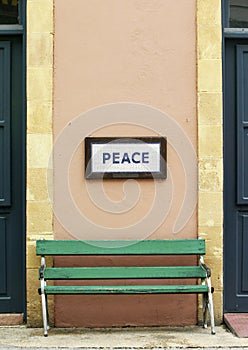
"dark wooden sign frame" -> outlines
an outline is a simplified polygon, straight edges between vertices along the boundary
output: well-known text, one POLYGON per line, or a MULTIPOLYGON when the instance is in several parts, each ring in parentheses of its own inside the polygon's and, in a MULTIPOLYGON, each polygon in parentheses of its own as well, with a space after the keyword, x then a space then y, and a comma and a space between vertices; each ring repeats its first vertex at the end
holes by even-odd
POLYGON ((86 179, 124 179, 122 178, 129 179, 166 179, 167 175, 167 141, 166 137, 85 137, 85 175, 86 179), (160 167, 159 171, 152 172, 148 171, 146 172, 142 171, 132 172, 134 171, 126 172, 121 172, 117 171, 109 172, 96 172, 92 171, 92 144, 97 144, 95 143, 101 144, 114 143, 121 144, 125 143, 130 144, 146 143, 151 144, 151 143, 160 144, 160 167))

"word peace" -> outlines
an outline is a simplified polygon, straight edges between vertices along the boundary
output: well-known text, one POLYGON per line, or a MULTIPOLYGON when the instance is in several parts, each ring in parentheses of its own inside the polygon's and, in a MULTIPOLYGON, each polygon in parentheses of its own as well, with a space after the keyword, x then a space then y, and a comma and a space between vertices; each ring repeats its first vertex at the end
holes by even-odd
POLYGON ((109 162, 113 164, 135 163, 136 164, 142 163, 143 164, 148 164, 149 162, 149 152, 135 152, 131 153, 125 152, 124 153, 118 152, 113 152, 111 153, 107 152, 103 152, 102 155, 102 160, 103 164, 108 164, 109 162))

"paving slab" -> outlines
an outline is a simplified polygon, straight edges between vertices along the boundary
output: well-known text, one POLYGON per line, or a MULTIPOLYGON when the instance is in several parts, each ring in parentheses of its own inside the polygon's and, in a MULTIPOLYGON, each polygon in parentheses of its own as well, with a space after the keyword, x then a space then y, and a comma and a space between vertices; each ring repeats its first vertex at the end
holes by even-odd
POLYGON ((210 349, 221 348, 244 349, 248 350, 248 338, 239 338, 234 335, 224 326, 216 327, 216 335, 211 335, 210 328, 204 329, 198 326, 186 327, 134 327, 105 329, 53 328, 49 331, 49 337, 44 337, 42 328, 28 328, 24 326, 18 326, 14 327, 0 327, 0 350, 11 349, 37 349, 41 350, 56 349, 148 349, 175 349, 179 348, 210 349))

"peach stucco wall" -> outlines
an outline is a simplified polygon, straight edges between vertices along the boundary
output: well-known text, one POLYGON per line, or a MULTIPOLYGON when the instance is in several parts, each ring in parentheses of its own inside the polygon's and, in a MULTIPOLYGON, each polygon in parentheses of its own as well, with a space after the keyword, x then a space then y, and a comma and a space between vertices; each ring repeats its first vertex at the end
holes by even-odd
MULTIPOLYGON (((54 139, 65 132, 74 118, 101 105, 123 102, 148 105, 163 112, 189 139, 195 150, 197 146, 196 91, 196 0, 148 0, 73 0, 54 0, 55 18, 54 85, 54 139)), ((67 296, 55 298, 55 323, 59 326, 83 326, 140 325, 162 325, 191 324, 197 321, 196 296, 127 296, 78 296, 69 300, 67 296)), ((83 135, 82 144, 74 153, 68 171, 68 181, 72 196, 80 212, 98 227, 110 228, 123 227, 130 227, 148 215, 150 206, 155 195, 162 207, 166 202, 166 186, 169 180, 163 181, 144 180, 139 181, 140 189, 136 205, 123 213, 118 214, 99 208, 89 195, 84 175, 83 135), (156 185, 159 190, 155 192, 156 185)), ((168 164, 173 182, 173 198, 167 214, 149 238, 174 238, 173 226, 183 201, 183 195, 186 188, 195 197, 197 192, 197 168, 192 166, 192 178, 196 180, 186 183, 184 169, 176 150, 168 139, 168 164)), ((92 128, 88 135, 109 136, 152 136, 158 134, 158 129, 146 126, 141 113, 135 127, 123 119, 123 125, 114 122, 110 125, 92 128)), ((123 180, 104 182, 104 189, 110 201, 120 201, 124 198, 123 180)), ((197 218, 195 210, 185 223, 184 227, 176 234, 176 238, 197 237, 197 218)), ((54 200, 63 201, 63 196, 59 193, 60 169, 55 156, 54 163, 54 200)), ((55 238, 75 238, 58 221, 55 216, 54 221, 55 238)), ((81 119, 81 127, 87 129, 90 123, 87 112, 81 119)), ((82 223, 79 231, 83 233, 86 228, 82 223)), ((114 264, 114 260, 103 263, 114 264)), ((157 220, 156 214, 151 220, 157 220)))

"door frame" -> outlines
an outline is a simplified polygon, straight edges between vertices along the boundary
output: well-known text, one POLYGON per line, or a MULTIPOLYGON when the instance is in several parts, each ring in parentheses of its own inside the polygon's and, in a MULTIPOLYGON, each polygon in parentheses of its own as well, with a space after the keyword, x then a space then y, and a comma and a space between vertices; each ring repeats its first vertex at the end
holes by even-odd
POLYGON ((22 269, 23 287, 23 307, 24 323, 26 320, 27 309, 26 294, 26 123, 26 103, 27 99, 26 94, 26 0, 21 0, 19 6, 19 24, 8 24, 0 25, 0 36, 18 36, 22 37, 22 86, 23 92, 22 109, 22 113, 23 119, 21 132, 23 141, 21 146, 21 150, 23 162, 22 175, 22 194, 21 198, 22 204, 22 220, 21 224, 22 230, 22 243, 23 265, 22 269))
POLYGON ((223 146, 223 175, 224 179, 223 188, 223 215, 224 213, 223 222, 223 313, 228 312, 226 309, 226 305, 225 288, 227 284, 226 280, 226 276, 224 272, 225 270, 226 262, 228 258, 227 255, 227 249, 225 244, 226 238, 226 222, 227 210, 225 202, 225 195, 226 181, 225 172, 226 146, 225 148, 226 140, 226 129, 225 125, 226 117, 226 99, 225 94, 226 80, 225 71, 226 67, 225 63, 226 55, 226 42, 231 39, 244 39, 248 40, 248 28, 241 28, 243 29, 235 28, 229 28, 229 0, 222 0, 222 39, 223 37, 222 44, 222 69, 223 75, 222 73, 223 95, 223 141, 224 139, 223 146))

